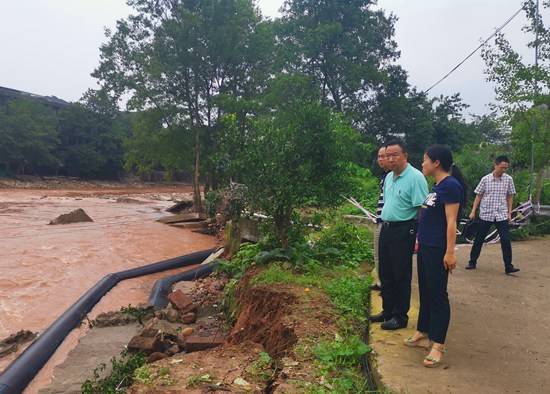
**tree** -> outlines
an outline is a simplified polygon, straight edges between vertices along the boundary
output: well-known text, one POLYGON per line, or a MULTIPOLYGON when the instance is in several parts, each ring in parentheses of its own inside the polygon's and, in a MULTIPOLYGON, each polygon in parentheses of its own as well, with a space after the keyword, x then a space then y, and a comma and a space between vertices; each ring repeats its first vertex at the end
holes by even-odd
POLYGON ((319 90, 322 102, 338 112, 345 113, 355 124, 364 126, 374 102, 375 91, 380 88, 387 75, 388 64, 398 57, 397 45, 393 39, 395 17, 386 15, 383 10, 374 10, 375 0, 345 0, 335 1, 313 0, 288 0, 284 3, 282 17, 279 24, 279 38, 283 45, 283 56, 285 69, 302 73, 310 76, 319 90))
MULTIPOLYGON (((129 94, 128 107, 140 110, 157 109, 162 116, 162 130, 171 129, 192 134, 194 143, 193 156, 194 175, 193 180, 195 209, 201 210, 200 182, 201 154, 201 141, 204 135, 211 133, 223 111, 218 101, 225 95, 230 95, 235 99, 247 99, 255 93, 268 78, 272 51, 270 47, 272 39, 269 29, 251 0, 129 0, 129 5, 135 8, 135 14, 118 22, 115 33, 107 32, 109 42, 101 47, 101 62, 93 75, 100 80, 103 88, 118 98, 124 93, 129 94)), ((183 157, 189 153, 179 152, 183 157)))
POLYGON ((57 122, 54 110, 34 100, 16 99, 7 103, 4 107, 0 107, 0 145, 0 159, 7 171, 19 174, 46 172, 54 172, 59 168, 60 163, 53 153, 58 143, 58 137, 56 127, 57 122))
POLYGON ((61 160, 63 173, 70 176, 104 178, 117 178, 121 173, 124 155, 122 142, 129 132, 129 115, 119 113, 111 100, 104 96, 104 92, 88 90, 84 95, 80 103, 73 104, 59 111, 58 118, 59 145, 56 151, 56 156, 61 160))
MULTIPOLYGON (((539 141, 544 142, 546 138, 545 133, 541 133, 541 127, 536 123, 539 117, 546 118, 536 110, 528 110, 544 101, 544 97, 550 93, 550 29, 546 27, 534 0, 524 0, 523 5, 529 23, 522 30, 533 37, 528 44, 529 48, 534 48, 536 53, 536 61, 532 63, 525 62, 521 56, 512 46, 502 33, 497 34, 494 45, 485 47, 482 54, 487 67, 487 80, 495 83, 496 96, 499 106, 504 112, 507 119, 517 124, 519 116, 525 118, 516 127, 516 147, 529 150, 520 153, 526 155, 532 150, 524 143, 518 144, 517 133, 522 134, 521 142, 527 138, 526 124, 530 124, 531 134, 531 144, 535 144, 539 141)), ((538 166, 533 169, 537 173, 535 197, 537 203, 540 199, 542 184, 545 167, 548 163, 543 160, 536 160, 538 166)), ((542 2, 544 8, 550 8, 550 2, 542 2)))
POLYGON ((538 171, 535 186, 535 201, 540 202, 543 184, 543 170, 550 165, 550 111, 547 105, 537 107, 532 108, 523 113, 517 113, 515 117, 512 121, 511 143, 514 148, 514 158, 520 162, 524 163, 525 167, 530 166, 531 154, 533 154, 534 166, 538 171), (534 124, 536 128, 532 128, 534 124))
POLYGON ((264 109, 261 114, 248 120, 246 131, 242 140, 235 115, 228 115, 225 119, 223 146, 227 151, 227 171, 230 176, 235 176, 248 187, 249 200, 254 209, 260 210, 273 218, 275 233, 281 247, 288 249, 292 215, 299 205, 315 202, 320 205, 331 204, 340 199, 340 195, 350 184, 348 163, 359 143, 359 134, 344 121, 342 115, 329 110, 319 103, 319 99, 308 78, 301 75, 281 75, 272 82, 270 88, 263 97, 264 109), (233 149, 238 143, 243 149, 233 149))

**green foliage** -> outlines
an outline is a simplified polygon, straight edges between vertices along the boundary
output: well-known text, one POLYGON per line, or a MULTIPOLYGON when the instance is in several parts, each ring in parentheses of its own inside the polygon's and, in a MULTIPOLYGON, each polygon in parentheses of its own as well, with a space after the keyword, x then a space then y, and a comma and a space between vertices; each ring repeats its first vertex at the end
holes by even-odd
POLYGON ((121 353, 120 359, 113 357, 111 360, 111 373, 105 377, 101 377, 106 369, 106 365, 102 364, 94 370, 92 379, 87 379, 82 385, 81 390, 83 394, 114 394, 119 392, 132 385, 134 378, 134 371, 146 364, 146 356, 140 353, 129 355, 125 351, 121 353))
POLYGON ((255 258, 260 252, 260 245, 251 243, 244 243, 236 254, 230 261, 220 261, 216 269, 218 271, 229 275, 230 277, 238 279, 242 277, 247 270, 255 264, 255 258))
POLYGON ((533 163, 536 174, 536 182, 533 186, 534 201, 541 201, 544 183, 544 172, 546 168, 550 166, 550 110, 547 108, 550 103, 550 98, 548 95, 544 100, 548 103, 541 107, 532 108, 527 111, 521 112, 516 112, 512 124, 511 142, 514 149, 514 159, 525 167, 530 168, 531 162, 531 155, 533 155, 533 163))
POLYGON ((222 200, 223 197, 219 191, 215 191, 211 190, 212 191, 207 192, 205 196, 205 207, 207 215, 211 218, 215 217, 217 212, 216 211, 218 206, 222 200))
POLYGON ((116 97, 129 94, 128 108, 158 112, 155 128, 138 130, 138 144, 128 157, 128 166, 136 165, 140 168, 148 168, 159 162, 172 170, 192 160, 195 208, 200 210, 200 174, 202 166, 211 170, 212 166, 203 166, 202 153, 209 154, 217 148, 216 135, 219 118, 227 106, 244 118, 250 110, 246 103, 264 86, 270 75, 274 40, 268 21, 264 21, 252 0, 209 0, 194 2, 180 0, 156 2, 145 0, 134 0, 129 3, 134 9, 131 16, 118 22, 116 30, 107 32, 108 42, 101 47, 101 61, 93 75, 100 80, 103 89, 116 97), (190 140, 194 149, 181 149, 190 140), (138 152, 147 152, 143 163, 138 152), (151 138, 152 146, 146 145, 151 138))
POLYGON ((92 102, 93 96, 91 92, 87 95, 88 101, 81 104, 74 104, 59 111, 58 115, 59 123, 58 127, 60 143, 55 152, 62 164, 61 173, 66 175, 87 178, 116 178, 120 175, 123 165, 123 139, 127 136, 130 126, 129 117, 118 113, 101 112, 100 103, 92 102), (92 111, 88 106, 94 107, 92 111))
POLYGON ((236 116, 226 116, 226 135, 221 141, 224 148, 233 153, 229 167, 229 171, 238 181, 247 185, 249 200, 252 207, 265 213, 273 218, 274 231, 280 247, 288 249, 292 215, 298 206, 314 201, 321 205, 334 204, 339 198, 339 194, 348 190, 351 178, 347 164, 351 160, 353 148, 359 144, 359 136, 340 115, 328 111, 319 102, 315 92, 310 89, 310 80, 300 75, 285 75, 272 81, 264 99, 266 113, 250 120, 245 135, 239 129, 236 116), (235 132, 241 137, 238 144, 243 148, 239 151, 230 142, 236 141, 235 132))
POLYGON ((364 322, 366 315, 366 308, 368 303, 370 280, 353 272, 348 272, 341 275, 324 285, 324 289, 337 309, 343 313, 351 315, 354 321, 359 322, 364 322))
POLYGON ((131 135, 124 139, 125 155, 125 166, 127 170, 136 170, 139 174, 148 173, 158 169, 164 169, 168 172, 169 176, 177 171, 190 169, 193 162, 193 141, 189 130, 183 126, 172 126, 165 123, 165 114, 159 109, 150 109, 138 113, 133 119, 131 135))
POLYGON ((393 38, 395 18, 375 8, 375 2, 371 0, 324 1, 318 0, 286 0, 282 9, 283 16, 277 27, 283 43, 281 51, 285 69, 297 70, 311 77, 320 93, 322 102, 327 104, 336 111, 344 113, 355 122, 360 123, 366 121, 371 103, 368 99, 386 75, 386 65, 399 56, 393 38))
POLYGON ((317 346, 314 352, 315 354, 327 369, 336 369, 342 367, 351 367, 359 364, 359 358, 371 350, 369 346, 365 344, 361 338, 357 335, 346 338, 341 338, 339 335, 335 340, 323 342, 317 346))
POLYGON ((147 385, 152 383, 153 381, 152 374, 149 365, 144 365, 135 370, 133 375, 134 379, 137 383, 145 384, 147 385))
POLYGON ((512 240, 518 241, 527 239, 534 236, 539 236, 546 235, 550 234, 550 219, 542 217, 535 217, 530 223, 525 226, 515 230, 510 233, 512 240))
MULTIPOLYGON (((548 92, 550 85, 550 30, 545 24, 545 20, 538 15, 536 2, 532 0, 523 0, 523 7, 527 17, 527 23, 522 30, 527 34, 528 45, 531 49, 537 44, 539 48, 538 55, 538 64, 527 63, 522 55, 514 49, 503 33, 498 33, 495 37, 494 44, 483 46, 482 56, 486 64, 486 70, 487 80, 495 85, 496 98, 511 119, 517 111, 524 111, 529 106, 537 103, 542 92, 548 92)), ((550 3, 543 1, 540 6, 546 9, 550 8, 550 3)))
POLYGON ((324 377, 330 388, 328 391, 322 386, 313 387, 310 392, 315 393, 367 393, 367 388, 365 379, 358 369, 360 362, 360 358, 372 350, 365 344, 359 336, 354 335, 344 338, 338 336, 332 341, 325 341, 321 343, 315 348, 314 352, 317 358, 316 364, 321 375, 324 377))
POLYGON ((57 170, 61 165, 60 161, 55 155, 55 150, 59 143, 57 127, 57 120, 52 109, 36 101, 24 99, 17 99, 8 102, 5 106, 0 106, 0 152, 0 168, 4 168, 5 171, 17 174, 51 172, 57 170))
POLYGON ((231 279, 225 286, 223 295, 220 307, 220 309, 224 317, 224 321, 228 329, 232 327, 235 323, 239 312, 238 305, 238 301, 236 293, 238 283, 238 279, 231 279))
POLYGON ((266 381, 273 377, 274 373, 273 364, 273 360, 267 352, 261 352, 257 360, 252 363, 246 370, 249 374, 256 378, 266 381))
POLYGON ((204 374, 202 375, 195 375, 191 376, 188 378, 186 387, 189 388, 193 388, 201 385, 207 383, 212 383, 213 381, 213 377, 209 374, 204 374))
POLYGON ((272 263, 268 267, 253 278, 252 284, 256 285, 263 284, 294 284, 305 287, 320 286, 320 277, 310 272, 298 273, 293 270, 289 264, 283 265, 272 263))
POLYGON ((0 137, 3 142, 0 146, 0 170, 10 174, 39 174, 43 175, 54 174, 92 178, 117 178, 122 167, 122 139, 129 127, 126 114, 99 112, 100 103, 93 100, 93 94, 89 92, 86 96, 88 101, 69 105, 57 110, 43 104, 35 99, 13 99, 0 106, 0 137))
POLYGON ((358 265, 365 262, 371 262, 373 257, 372 234, 367 228, 349 223, 340 218, 332 221, 321 231, 316 235, 314 248, 317 253, 318 259, 331 265, 337 262, 344 264, 358 265), (335 254, 330 252, 334 250, 338 252, 335 254))
POLYGON ((348 192, 349 196, 354 197, 364 207, 372 212, 376 211, 380 189, 379 190, 380 179, 372 174, 372 172, 368 169, 357 165, 353 163, 349 163, 350 170, 350 180, 351 184, 348 192))
POLYGON ((130 304, 126 307, 121 307, 120 311, 134 317, 142 326, 143 324, 143 320, 150 312, 145 308, 139 307, 135 307, 130 304))

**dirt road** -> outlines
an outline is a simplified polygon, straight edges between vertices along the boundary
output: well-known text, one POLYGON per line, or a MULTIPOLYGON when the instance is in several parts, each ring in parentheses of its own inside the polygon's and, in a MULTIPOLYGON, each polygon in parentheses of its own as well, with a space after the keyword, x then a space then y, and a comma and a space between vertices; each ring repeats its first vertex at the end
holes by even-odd
MULTIPOLYGON (((550 237, 513 243, 514 264, 522 270, 515 276, 505 276, 499 244, 485 246, 475 271, 464 271, 470 249, 468 245, 460 246, 458 252, 459 266, 450 279, 449 286, 452 314, 447 343, 448 349, 443 367, 432 370, 422 367, 424 351, 405 347, 402 341, 415 330, 418 311, 418 300, 415 273, 411 317, 408 329, 395 332, 384 332, 375 324, 371 329, 371 342, 376 353, 377 368, 384 383, 395 392, 412 393, 481 393, 485 394, 520 393, 534 394, 550 392, 550 268, 550 237)), ((373 313, 380 311, 380 297, 373 293, 373 313)))

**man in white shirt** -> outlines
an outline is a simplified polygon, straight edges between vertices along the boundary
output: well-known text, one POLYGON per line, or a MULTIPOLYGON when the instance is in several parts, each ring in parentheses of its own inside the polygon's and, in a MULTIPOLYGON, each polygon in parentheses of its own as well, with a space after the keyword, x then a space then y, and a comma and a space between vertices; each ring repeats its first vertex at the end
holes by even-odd
POLYGON ((465 268, 469 270, 476 268, 482 246, 491 226, 495 225, 499 234, 506 275, 520 271, 512 265, 512 251, 509 228, 509 223, 511 219, 513 197, 516 193, 513 178, 505 172, 509 169, 509 159, 505 156, 500 156, 495 159, 493 172, 483 177, 475 190, 476 196, 469 218, 475 220, 477 208, 480 207, 479 218, 479 228, 470 255, 470 259, 469 263, 465 268))

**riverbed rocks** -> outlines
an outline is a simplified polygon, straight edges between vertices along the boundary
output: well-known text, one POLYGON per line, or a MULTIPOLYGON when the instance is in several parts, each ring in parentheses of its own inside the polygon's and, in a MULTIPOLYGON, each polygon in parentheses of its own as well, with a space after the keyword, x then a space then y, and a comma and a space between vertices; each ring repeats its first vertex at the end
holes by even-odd
POLYGON ((83 209, 79 208, 67 214, 63 214, 57 217, 57 218, 53 220, 48 224, 52 225, 69 224, 81 222, 93 222, 93 220, 83 209))

